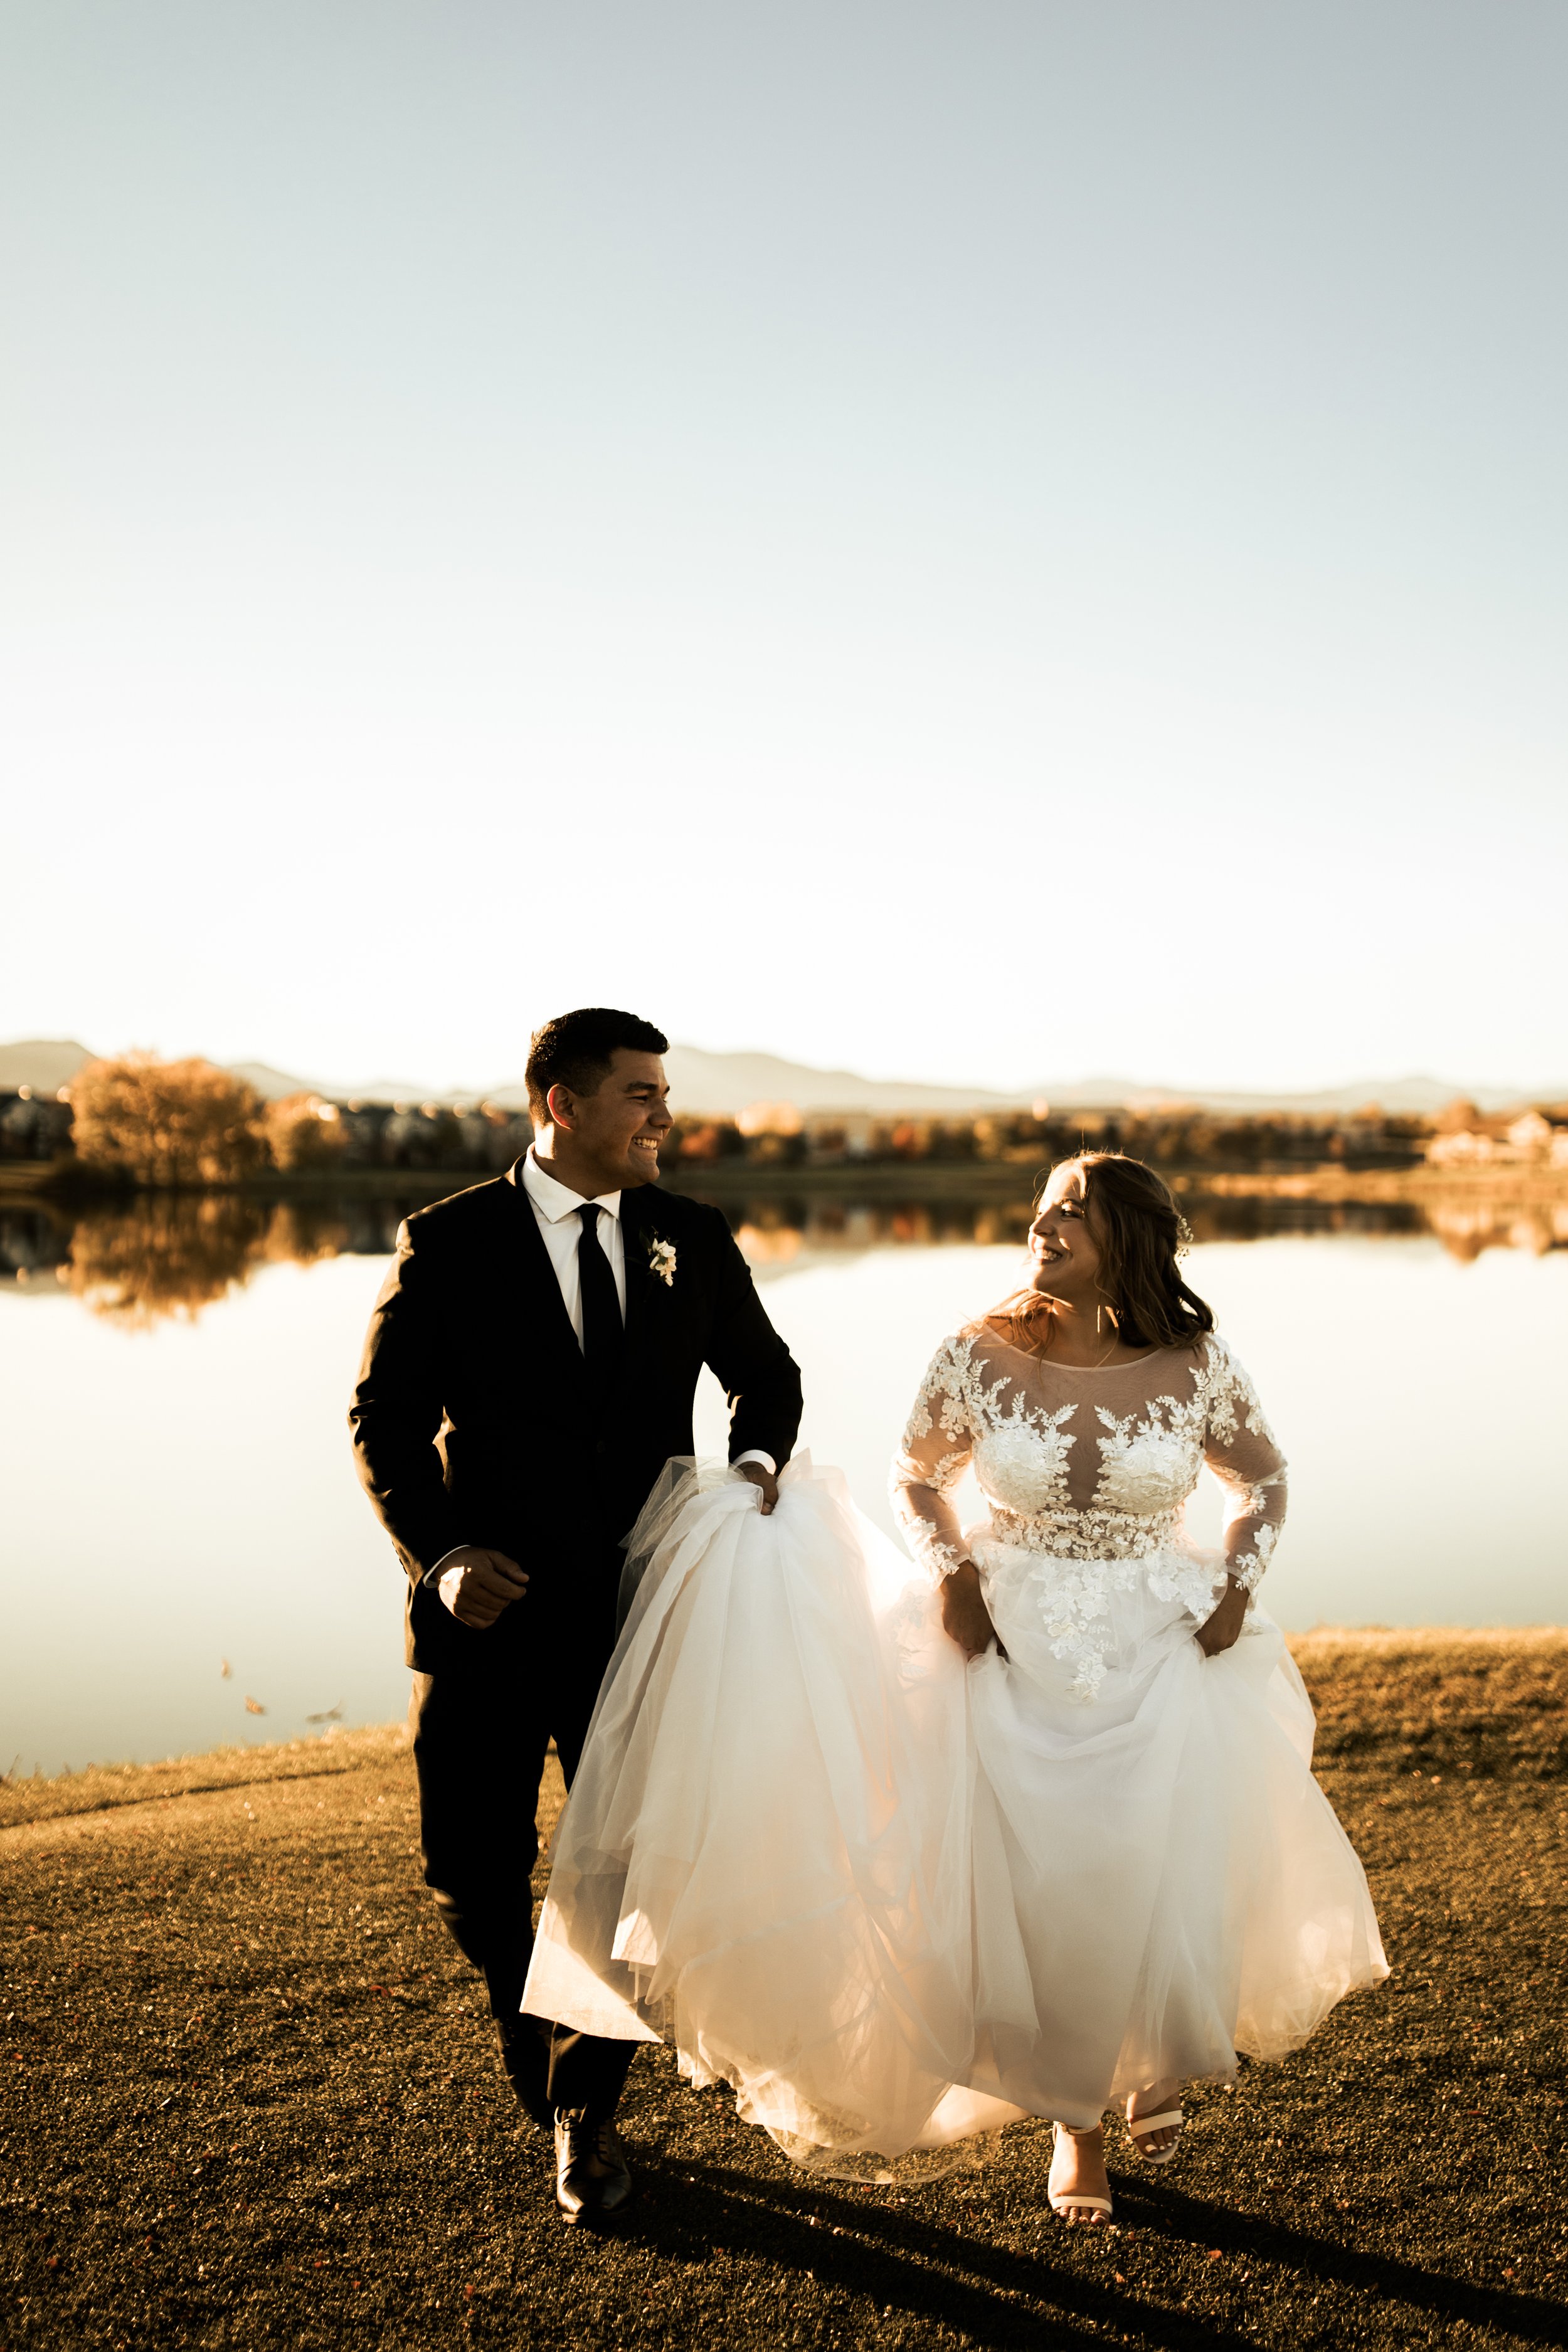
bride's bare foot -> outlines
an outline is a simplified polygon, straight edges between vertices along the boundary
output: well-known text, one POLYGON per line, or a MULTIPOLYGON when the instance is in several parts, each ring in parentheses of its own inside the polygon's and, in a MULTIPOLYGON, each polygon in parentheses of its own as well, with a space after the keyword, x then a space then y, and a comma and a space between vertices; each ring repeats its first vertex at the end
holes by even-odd
POLYGON ((1047 2189, 1052 2209, 1068 2224, 1099 2225, 1110 2220, 1111 2201, 1105 2163, 1102 2127, 1098 2126, 1081 2133, 1058 2124, 1054 2126, 1055 2144, 1047 2189))
POLYGON ((1180 2106, 1181 2082, 1177 2078, 1168 2078, 1132 2094, 1127 2101, 1127 2115, 1130 2135, 1139 2154, 1156 2161, 1173 2151, 1183 2127, 1179 2121, 1166 2122, 1151 2131, 1141 2128, 1140 2118, 1167 2116, 1180 2106))

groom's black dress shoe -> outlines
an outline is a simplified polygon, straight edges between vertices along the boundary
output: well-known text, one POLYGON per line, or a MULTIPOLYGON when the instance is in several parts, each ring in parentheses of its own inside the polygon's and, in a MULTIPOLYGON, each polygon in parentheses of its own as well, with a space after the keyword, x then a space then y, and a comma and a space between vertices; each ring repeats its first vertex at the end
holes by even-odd
POLYGON ((630 2203, 634 2185, 623 2144, 612 2122, 591 2120, 586 2112, 563 2110, 556 2115, 557 2202, 567 2221, 574 2223, 615 2217, 630 2203))
POLYGON ((536 2125, 547 2131, 552 2127, 555 2114, 547 2092, 551 2052, 549 2041, 530 2020, 516 2024, 497 2022, 501 2067, 521 2107, 536 2125))

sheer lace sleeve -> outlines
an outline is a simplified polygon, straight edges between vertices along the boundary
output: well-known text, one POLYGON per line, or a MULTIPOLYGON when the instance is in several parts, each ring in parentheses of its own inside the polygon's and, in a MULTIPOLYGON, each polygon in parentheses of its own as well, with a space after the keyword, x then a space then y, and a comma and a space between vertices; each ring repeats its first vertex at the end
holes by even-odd
POLYGON ((1255 1591, 1267 1568, 1286 1512, 1287 1466, 1247 1372, 1216 1334, 1207 1341, 1205 1460, 1227 1491, 1224 1545, 1229 1574, 1250 1593, 1255 1591))
POLYGON ((949 1496, 969 1463, 976 1433, 970 1398, 975 1373, 963 1336, 944 1341, 931 1360, 914 1403, 890 1475, 889 1489, 893 1507, 915 1556, 936 1583, 968 1563, 960 1526, 949 1496))

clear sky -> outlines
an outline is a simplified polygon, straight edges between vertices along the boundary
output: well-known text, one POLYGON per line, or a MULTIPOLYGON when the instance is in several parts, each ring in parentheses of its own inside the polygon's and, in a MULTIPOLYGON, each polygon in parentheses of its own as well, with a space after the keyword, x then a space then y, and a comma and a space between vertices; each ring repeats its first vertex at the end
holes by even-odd
POLYGON ((0 494, 4 517, 0 1032, 263 1058, 313 1075, 482 1085, 517 1075, 531 1025, 573 1002, 629 1003, 682 1038, 900 1075, 1013 1086, 1104 1069, 1183 1084, 1290 1087, 1426 1067, 1473 1083, 1568 1084, 1563 1012, 1568 581, 1568 13, 1558 0, 573 0, 5 1, 0 11, 0 494))

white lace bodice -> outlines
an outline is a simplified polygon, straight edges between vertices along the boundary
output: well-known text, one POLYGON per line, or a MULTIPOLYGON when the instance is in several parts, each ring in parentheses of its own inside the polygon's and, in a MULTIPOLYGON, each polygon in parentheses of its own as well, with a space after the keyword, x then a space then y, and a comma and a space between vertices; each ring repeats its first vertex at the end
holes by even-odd
POLYGON ((1247 1372, 1216 1334, 1191 1347, 1157 1349, 1121 1365, 1081 1370, 1017 1349, 984 1323, 969 1326, 939 1347, 921 1385, 892 1473, 892 1501, 913 1549, 935 1578, 945 1576, 970 1558, 949 1496, 971 1463, 991 1509, 991 1533, 996 1541, 1071 1562, 1145 1559, 1181 1542, 1184 1507, 1205 1461, 1229 1493, 1225 1547, 1226 1570, 1251 1591, 1263 1575, 1285 1510, 1285 1464, 1247 1372))

